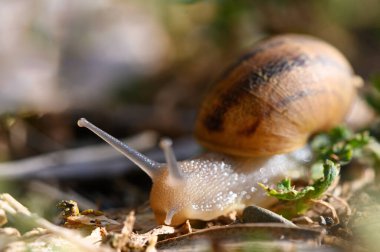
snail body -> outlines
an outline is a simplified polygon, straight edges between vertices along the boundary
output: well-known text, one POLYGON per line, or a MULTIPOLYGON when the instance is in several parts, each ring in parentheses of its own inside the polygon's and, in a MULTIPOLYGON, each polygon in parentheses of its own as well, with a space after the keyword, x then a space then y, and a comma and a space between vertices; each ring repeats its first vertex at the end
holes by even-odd
POLYGON ((161 209, 155 212, 156 218, 158 222, 167 224, 176 225, 183 223, 188 219, 195 219, 210 220, 234 211, 241 212, 246 206, 254 204, 265 207, 274 202, 273 199, 269 198, 264 191, 259 188, 258 183, 272 183, 280 181, 291 170, 296 167, 299 169, 306 166, 311 159, 311 153, 309 149, 305 148, 289 154, 282 154, 269 157, 253 158, 240 158, 217 153, 207 153, 191 160, 186 160, 178 163, 178 168, 182 174, 182 179, 168 183, 162 183, 162 181, 170 181, 170 176, 166 168, 157 180, 161 182, 156 183, 154 178, 150 197, 152 209, 161 209))
POLYGON ((166 139, 161 141, 167 163, 163 164, 155 162, 109 135, 83 118, 78 121, 79 126, 88 128, 106 141, 141 168, 152 178, 153 182, 150 198, 150 203, 159 224, 178 225, 189 219, 209 220, 228 213, 233 210, 241 210, 246 206, 252 204, 264 206, 272 201, 263 192, 258 190, 257 183, 274 183, 287 174, 290 169, 307 165, 311 158, 311 151, 305 145, 309 136, 319 131, 327 130, 340 123, 349 109, 356 92, 356 86, 360 78, 355 76, 349 63, 335 48, 320 40, 308 36, 292 35, 282 35, 259 43, 252 52, 242 58, 226 72, 206 97, 200 110, 195 130, 195 135, 203 145, 213 151, 190 160, 177 162, 173 153, 170 140, 166 139))

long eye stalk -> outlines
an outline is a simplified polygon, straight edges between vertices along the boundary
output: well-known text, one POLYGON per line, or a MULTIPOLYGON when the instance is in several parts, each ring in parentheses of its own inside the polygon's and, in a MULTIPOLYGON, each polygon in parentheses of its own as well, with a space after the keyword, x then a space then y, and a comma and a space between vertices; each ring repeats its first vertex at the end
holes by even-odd
POLYGON ((138 166, 145 172, 153 179, 157 173, 163 165, 163 164, 157 162, 150 159, 144 155, 125 144, 107 133, 97 127, 82 117, 77 123, 79 127, 83 127, 87 128, 97 135, 101 138, 108 143, 118 151, 138 166))

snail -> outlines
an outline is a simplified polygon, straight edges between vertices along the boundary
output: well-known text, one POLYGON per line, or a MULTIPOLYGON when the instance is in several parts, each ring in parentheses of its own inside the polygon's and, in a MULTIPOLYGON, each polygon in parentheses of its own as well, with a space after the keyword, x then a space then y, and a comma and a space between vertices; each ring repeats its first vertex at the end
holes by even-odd
POLYGON ((175 226, 181 224, 190 219, 210 220, 235 210, 240 212, 245 206, 253 204, 265 207, 271 199, 262 191, 258 190, 257 183, 273 183, 284 177, 292 168, 308 165, 312 156, 311 152, 307 145, 308 138, 317 132, 327 130, 339 124, 344 118, 356 94, 356 88, 361 79, 354 73, 349 63, 339 51, 325 42, 313 37, 301 35, 280 35, 260 42, 247 54, 241 58, 225 72, 208 94, 201 105, 195 128, 195 136, 203 146, 212 151, 192 159, 177 162, 171 147, 172 141, 164 138, 160 143, 165 155, 166 163, 159 163, 152 160, 109 135, 83 118, 78 121, 78 126, 88 128, 123 154, 149 175, 153 182, 150 198, 150 204, 158 223, 175 226))

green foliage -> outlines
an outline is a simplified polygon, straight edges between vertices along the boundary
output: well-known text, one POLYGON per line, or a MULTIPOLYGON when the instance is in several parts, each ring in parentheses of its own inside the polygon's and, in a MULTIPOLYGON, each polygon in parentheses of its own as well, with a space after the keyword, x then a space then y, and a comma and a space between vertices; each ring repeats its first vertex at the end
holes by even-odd
POLYGON ((354 156, 359 152, 371 141, 368 132, 354 134, 346 128, 342 127, 336 127, 328 133, 317 136, 311 144, 316 156, 315 164, 323 163, 323 175, 320 179, 315 180, 313 184, 297 190, 289 178, 286 178, 276 185, 276 188, 271 188, 263 184, 259 184, 267 193, 269 195, 288 203, 287 209, 289 213, 282 213, 286 216, 297 214, 307 210, 310 205, 311 200, 320 198, 328 189, 338 176, 341 165, 349 163, 354 156))
POLYGON ((348 163, 353 157, 356 151, 360 150, 369 143, 370 139, 369 133, 365 132, 354 134, 346 128, 342 127, 337 127, 330 131, 329 133, 320 135, 313 141, 312 146, 317 154, 317 160, 323 161, 329 159, 333 161, 337 164, 343 165, 348 163))
POLYGON ((323 166, 323 171, 324 175, 321 179, 316 180, 312 186, 315 189, 310 193, 308 194, 306 198, 314 199, 322 196, 324 192, 328 191, 327 190, 330 186, 335 180, 339 174, 339 170, 340 170, 339 164, 337 164, 330 160, 326 160, 323 166))
POLYGON ((286 178, 277 184, 277 188, 275 189, 271 189, 270 187, 263 185, 265 184, 259 183, 259 184, 263 189, 267 191, 267 194, 281 200, 297 200, 303 198, 306 194, 315 189, 311 186, 308 186, 299 191, 295 189, 295 187, 291 185, 291 180, 288 178, 286 178))
POLYGON ((311 185, 305 187, 297 191, 291 183, 291 180, 288 178, 283 179, 280 183, 278 183, 275 189, 271 189, 271 188, 260 183, 260 186, 267 191, 268 195, 275 197, 281 200, 291 201, 300 200, 306 200, 318 198, 328 189, 338 175, 339 173, 339 166, 330 160, 326 160, 323 166, 324 168, 324 176, 316 181, 311 185))

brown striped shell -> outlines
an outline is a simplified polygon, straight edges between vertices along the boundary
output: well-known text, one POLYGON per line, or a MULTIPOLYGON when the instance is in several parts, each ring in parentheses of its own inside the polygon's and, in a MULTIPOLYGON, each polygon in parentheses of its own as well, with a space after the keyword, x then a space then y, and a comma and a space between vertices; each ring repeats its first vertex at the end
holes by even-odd
POLYGON ((261 42, 249 53, 244 56, 227 70, 205 98, 198 116, 195 131, 196 137, 206 147, 212 150, 233 155, 246 156, 265 156, 280 153, 289 152, 304 145, 311 134, 329 129, 340 123, 349 109, 352 101, 355 96, 358 79, 345 57, 335 48, 323 41, 309 36, 295 35, 281 35, 261 42))

